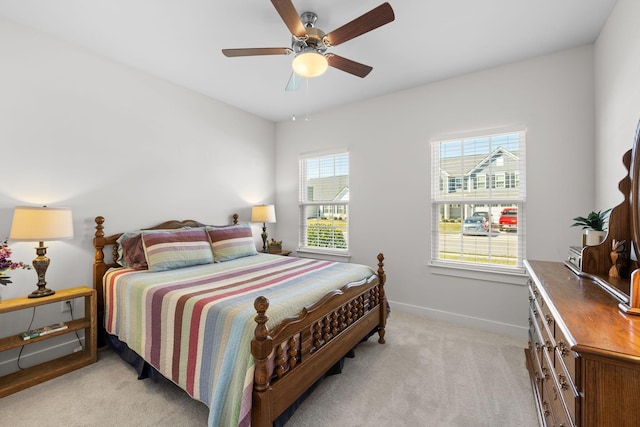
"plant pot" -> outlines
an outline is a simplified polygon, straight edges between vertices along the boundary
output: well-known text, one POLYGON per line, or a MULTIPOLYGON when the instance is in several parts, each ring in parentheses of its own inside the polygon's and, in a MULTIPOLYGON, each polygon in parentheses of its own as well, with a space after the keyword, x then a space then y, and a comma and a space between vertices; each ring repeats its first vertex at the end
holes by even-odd
POLYGON ((282 245, 269 245, 268 248, 268 252, 272 254, 282 253, 282 245))
POLYGON ((584 244, 587 246, 593 246, 598 245, 605 239, 606 235, 606 231, 599 231, 590 229, 586 229, 584 235, 584 244))

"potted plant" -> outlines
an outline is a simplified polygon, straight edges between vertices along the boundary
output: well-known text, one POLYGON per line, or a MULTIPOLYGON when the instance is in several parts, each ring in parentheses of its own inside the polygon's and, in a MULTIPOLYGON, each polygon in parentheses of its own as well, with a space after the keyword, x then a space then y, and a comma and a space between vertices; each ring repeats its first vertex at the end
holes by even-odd
POLYGON ((608 216, 611 210, 612 209, 606 209, 608 210, 598 212, 592 211, 585 217, 580 216, 572 219, 576 222, 571 226, 581 226, 584 232, 583 237, 583 245, 599 245, 606 235, 606 231, 608 216))
POLYGON ((272 254, 278 254, 282 252, 282 241, 278 241, 272 238, 268 243, 268 252, 272 254))

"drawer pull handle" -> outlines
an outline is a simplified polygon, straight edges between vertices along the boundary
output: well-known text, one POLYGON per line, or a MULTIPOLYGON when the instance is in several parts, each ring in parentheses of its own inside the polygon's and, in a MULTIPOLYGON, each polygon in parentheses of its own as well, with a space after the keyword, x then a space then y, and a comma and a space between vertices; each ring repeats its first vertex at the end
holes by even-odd
POLYGON ((542 367, 542 368, 544 379, 549 379, 550 377, 548 371, 549 370, 545 367, 542 367))
POLYGON ((558 377, 559 382, 562 390, 566 390, 569 389, 569 385, 565 376, 561 374, 559 374, 558 377))
POLYGON ((569 355, 569 351, 565 342, 561 339, 558 342, 557 346, 559 350, 562 357, 566 357, 569 355))
POLYGON ((545 401, 543 402, 544 416, 547 417, 551 414, 550 413, 549 408, 548 410, 549 405, 547 401, 545 401))
POLYGON ((554 320, 553 319, 549 314, 546 314, 545 317, 546 321, 548 326, 550 326, 552 325, 554 320))

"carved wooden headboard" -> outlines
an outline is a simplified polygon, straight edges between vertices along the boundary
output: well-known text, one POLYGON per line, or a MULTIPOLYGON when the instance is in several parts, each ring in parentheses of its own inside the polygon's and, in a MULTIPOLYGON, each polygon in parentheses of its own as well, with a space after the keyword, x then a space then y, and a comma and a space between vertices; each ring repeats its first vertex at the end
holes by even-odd
MULTIPOLYGON (((99 322, 104 311, 103 288, 103 276, 110 268, 119 266, 116 262, 118 255, 118 246, 117 239, 124 233, 119 233, 105 236, 103 224, 105 220, 102 216, 95 217, 96 229, 93 241, 95 251, 93 269, 93 286, 97 293, 97 299, 99 322), (112 262, 108 263, 105 262, 104 250, 111 245, 112 255, 112 262)), ((177 229, 185 227, 201 227, 206 224, 193 220, 185 220, 181 221, 175 220, 170 220, 154 226, 144 228, 144 230, 171 229, 177 229)), ((233 214, 233 224, 238 224, 238 214, 233 214)))

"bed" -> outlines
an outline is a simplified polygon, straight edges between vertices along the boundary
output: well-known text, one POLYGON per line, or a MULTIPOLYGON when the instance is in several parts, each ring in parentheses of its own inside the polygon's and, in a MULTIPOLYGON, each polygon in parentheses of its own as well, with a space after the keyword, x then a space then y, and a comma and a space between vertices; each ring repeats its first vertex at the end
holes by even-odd
POLYGON ((232 225, 214 226, 194 221, 169 221, 143 230, 105 235, 103 216, 95 217, 94 287, 98 295, 98 314, 102 326, 101 335, 122 345, 156 371, 208 406, 210 426, 272 426, 275 420, 293 407, 306 392, 362 340, 377 332, 379 344, 385 342, 385 327, 388 310, 384 289, 386 278, 382 254, 377 255, 377 270, 361 265, 257 253, 249 225, 238 224, 238 216, 234 215, 232 225), (105 251, 110 248, 109 259, 105 261, 105 251))

